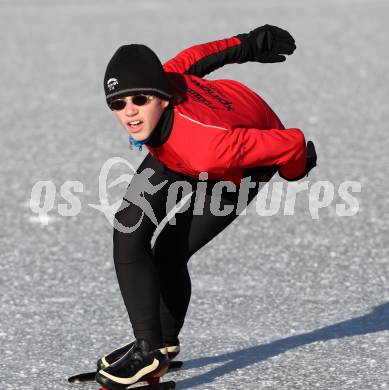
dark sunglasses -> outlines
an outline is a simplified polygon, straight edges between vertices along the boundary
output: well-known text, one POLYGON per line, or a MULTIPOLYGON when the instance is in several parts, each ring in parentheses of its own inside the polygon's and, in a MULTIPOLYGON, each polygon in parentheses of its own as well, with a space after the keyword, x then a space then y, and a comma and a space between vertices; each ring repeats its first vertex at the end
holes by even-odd
POLYGON ((140 95, 131 96, 124 98, 113 100, 109 105, 110 109, 114 111, 117 111, 122 110, 126 107, 127 101, 128 99, 132 101, 133 104, 137 106, 141 106, 145 105, 150 102, 153 98, 154 96, 139 94, 140 95))

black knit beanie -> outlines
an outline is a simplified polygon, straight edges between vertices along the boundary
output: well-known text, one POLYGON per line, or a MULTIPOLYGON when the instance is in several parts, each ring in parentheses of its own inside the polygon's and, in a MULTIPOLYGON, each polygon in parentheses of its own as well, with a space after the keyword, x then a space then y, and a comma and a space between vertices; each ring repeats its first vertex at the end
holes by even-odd
POLYGON ((151 49, 144 45, 138 44, 123 45, 117 50, 109 62, 105 73, 104 82, 104 86, 106 98, 108 104, 113 100, 122 97, 135 95, 140 93, 157 96, 162 99, 171 100, 172 96, 163 67, 158 57, 151 49))

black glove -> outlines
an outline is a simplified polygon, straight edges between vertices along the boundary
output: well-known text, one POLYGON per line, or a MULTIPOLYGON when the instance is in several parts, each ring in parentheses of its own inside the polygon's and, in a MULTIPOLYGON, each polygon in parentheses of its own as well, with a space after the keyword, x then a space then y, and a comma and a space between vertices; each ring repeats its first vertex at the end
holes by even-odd
POLYGON ((279 171, 279 176, 288 181, 296 181, 301 179, 308 175, 308 174, 317 164, 317 156, 314 144, 312 141, 308 141, 306 147, 306 166, 305 170, 300 176, 293 178, 292 179, 283 177, 279 171))
POLYGON ((317 156, 314 144, 312 141, 308 141, 307 144, 307 160, 306 171, 306 175, 308 175, 308 174, 312 168, 316 167, 317 160, 317 156))
POLYGON ((244 50, 244 57, 246 57, 246 61, 253 61, 265 63, 269 63, 282 62, 286 60, 286 58, 283 54, 291 55, 296 48, 295 42, 292 36, 287 31, 275 26, 272 26, 267 24, 253 30, 248 33, 236 35, 245 47, 244 50))

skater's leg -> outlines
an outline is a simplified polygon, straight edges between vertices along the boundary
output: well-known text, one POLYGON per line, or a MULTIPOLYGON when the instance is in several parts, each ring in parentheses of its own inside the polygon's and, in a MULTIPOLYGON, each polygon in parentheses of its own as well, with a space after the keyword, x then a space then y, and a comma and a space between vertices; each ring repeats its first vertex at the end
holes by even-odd
MULTIPOLYGON (((161 296, 160 301, 160 316, 164 343, 171 345, 177 345, 179 341, 177 337, 182 327, 191 296, 191 282, 187 266, 189 255, 187 242, 192 214, 192 205, 184 212, 180 212, 175 215, 176 220, 176 224, 172 225, 168 222, 159 234, 153 247, 154 260, 159 274, 161 296)), ((188 203, 193 201, 193 193, 192 197, 187 200, 188 203)))
POLYGON ((137 170, 137 175, 135 175, 129 186, 121 206, 115 215, 115 222, 113 238, 114 262, 120 289, 128 312, 136 339, 147 339, 155 349, 162 343, 162 337, 160 323, 160 294, 159 277, 153 259, 150 241, 157 226, 152 220, 151 214, 145 215, 145 204, 149 204, 156 218, 157 225, 166 215, 167 194, 169 185, 176 179, 167 172, 160 163, 148 155, 137 170), (166 184, 153 194, 145 192, 139 197, 139 188, 143 189, 147 188, 148 180, 154 187, 166 181, 166 184), (153 170, 153 174, 146 181, 139 174, 148 168, 153 170), (139 203, 139 198, 148 201, 144 204, 139 203))
MULTIPOLYGON (((237 217, 232 215, 221 217, 216 217, 209 213, 210 195, 205 194, 205 205, 208 204, 208 211, 206 206, 203 215, 193 215, 194 194, 192 194, 190 208, 183 212, 175 215, 176 224, 167 223, 158 236, 153 248, 154 258, 159 275, 161 294, 160 315, 164 342, 173 344, 177 342, 178 336, 183 325, 191 296, 191 281, 187 264, 192 255, 232 222, 237 217)), ((222 199, 223 206, 234 205, 234 201, 222 199)))

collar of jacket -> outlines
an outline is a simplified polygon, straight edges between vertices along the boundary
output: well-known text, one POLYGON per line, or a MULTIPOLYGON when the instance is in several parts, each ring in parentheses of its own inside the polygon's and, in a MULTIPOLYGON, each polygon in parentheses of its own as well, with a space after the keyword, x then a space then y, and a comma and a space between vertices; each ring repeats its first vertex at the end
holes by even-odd
POLYGON ((150 138, 145 144, 151 147, 157 147, 163 145, 168 139, 172 129, 173 124, 174 112, 174 108, 169 105, 165 110, 160 119, 157 125, 150 138))

